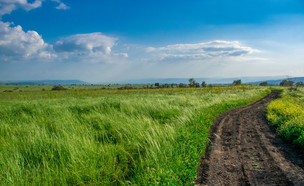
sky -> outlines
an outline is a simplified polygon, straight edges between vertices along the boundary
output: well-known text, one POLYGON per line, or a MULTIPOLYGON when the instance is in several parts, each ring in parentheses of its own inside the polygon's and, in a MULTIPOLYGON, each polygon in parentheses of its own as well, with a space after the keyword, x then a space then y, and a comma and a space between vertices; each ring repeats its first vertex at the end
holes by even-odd
POLYGON ((291 77, 304 76, 304 0, 190 0, 85 0, 0 0, 0 81, 11 80, 62 80, 77 79, 93 83, 104 82, 119 82, 137 79, 160 78, 208 78, 274 76, 287 76, 291 77))

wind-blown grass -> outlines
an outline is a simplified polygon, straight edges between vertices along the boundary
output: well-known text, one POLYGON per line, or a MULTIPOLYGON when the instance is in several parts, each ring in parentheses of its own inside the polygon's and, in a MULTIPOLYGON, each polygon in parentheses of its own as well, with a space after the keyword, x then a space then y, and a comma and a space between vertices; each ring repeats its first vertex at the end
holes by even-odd
POLYGON ((231 108, 250 103, 262 97, 269 92, 266 88, 248 87, 223 87, 211 89, 167 89, 148 92, 118 92, 92 96, 72 97, 35 99, 29 95, 30 99, 15 99, 2 101, 0 107, 0 185, 49 184, 53 185, 80 184, 104 185, 129 184, 162 184, 173 185, 190 184, 194 179, 200 159, 208 142, 208 132, 213 120, 221 113, 231 108))
POLYGON ((291 91, 285 90, 281 98, 272 102, 268 105, 268 109, 267 118, 277 129, 278 134, 302 148, 304 148, 304 88, 298 88, 298 90, 291 91))

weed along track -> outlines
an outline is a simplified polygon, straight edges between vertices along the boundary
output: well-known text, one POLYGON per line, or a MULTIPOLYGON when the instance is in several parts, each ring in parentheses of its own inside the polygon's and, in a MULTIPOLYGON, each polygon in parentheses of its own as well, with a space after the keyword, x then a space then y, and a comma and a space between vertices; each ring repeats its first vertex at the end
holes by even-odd
POLYGON ((295 149, 292 145, 288 144, 275 134, 275 130, 267 123, 265 116, 266 109, 265 104, 278 97, 280 92, 274 91, 262 99, 252 104, 231 110, 219 116, 212 126, 210 134, 211 143, 206 152, 206 156, 201 159, 201 165, 198 171, 198 177, 195 183, 205 185, 304 185, 304 158, 303 154, 295 149))

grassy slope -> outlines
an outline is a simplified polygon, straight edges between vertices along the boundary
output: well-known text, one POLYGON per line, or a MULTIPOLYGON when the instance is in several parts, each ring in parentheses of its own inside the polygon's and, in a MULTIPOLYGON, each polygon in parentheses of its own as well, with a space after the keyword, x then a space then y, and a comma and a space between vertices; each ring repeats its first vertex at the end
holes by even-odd
POLYGON ((200 158, 208 141, 208 130, 214 119, 221 113, 231 108, 253 102, 270 92, 264 88, 247 87, 235 88, 227 87, 225 88, 191 89, 171 89, 161 91, 124 93, 107 94, 82 97, 70 97, 51 99, 24 99, 2 100, 0 106, 0 185, 41 184, 125 184, 129 183, 146 184, 155 184, 159 183, 171 185, 189 184, 193 181, 200 158))
POLYGON ((272 102, 268 106, 268 112, 267 117, 269 121, 273 123, 273 124, 277 129, 278 134, 284 137, 288 140, 294 143, 304 149, 304 88, 298 88, 298 91, 291 91, 285 90, 281 98, 272 102))

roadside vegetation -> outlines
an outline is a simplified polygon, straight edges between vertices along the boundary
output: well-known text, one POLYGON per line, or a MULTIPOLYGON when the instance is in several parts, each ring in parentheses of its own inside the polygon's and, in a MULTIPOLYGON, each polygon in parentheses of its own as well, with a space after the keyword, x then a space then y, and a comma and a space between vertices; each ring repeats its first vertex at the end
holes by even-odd
MULTIPOLYGON (((42 90, 36 86, 28 86, 26 91, 0 92, 0 185, 80 185, 84 184, 95 185, 138 184, 157 184, 178 185, 191 184, 195 178, 200 158, 203 154, 208 141, 208 132, 213 120, 220 114, 232 108, 240 106, 256 101, 271 92, 266 86, 235 86, 192 88, 134 89, 83 89, 79 86, 75 86, 75 89, 52 91, 50 86, 47 90, 42 90)), ((2 86, 2 90, 10 88, 2 86)))
POLYGON ((268 109, 267 118, 277 129, 278 134, 300 147, 304 150, 304 87, 291 87, 289 88, 285 88, 280 99, 276 100, 272 102, 268 105, 268 109))

